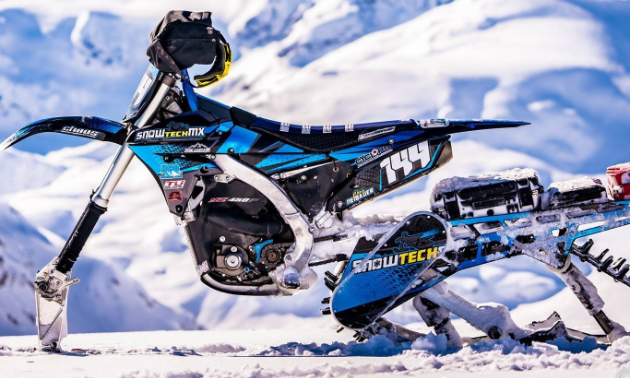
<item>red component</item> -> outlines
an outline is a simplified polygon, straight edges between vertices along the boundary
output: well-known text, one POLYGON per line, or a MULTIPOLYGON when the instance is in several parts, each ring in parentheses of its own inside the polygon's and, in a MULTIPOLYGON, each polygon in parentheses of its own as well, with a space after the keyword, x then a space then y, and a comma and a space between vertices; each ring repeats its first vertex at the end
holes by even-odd
POLYGON ((630 200, 630 163, 617 164, 619 165, 612 166, 607 169, 607 174, 609 191, 614 200, 630 200))
POLYGON ((167 200, 169 202, 182 202, 183 200, 183 196, 181 191, 177 190, 175 190, 168 195, 167 200))

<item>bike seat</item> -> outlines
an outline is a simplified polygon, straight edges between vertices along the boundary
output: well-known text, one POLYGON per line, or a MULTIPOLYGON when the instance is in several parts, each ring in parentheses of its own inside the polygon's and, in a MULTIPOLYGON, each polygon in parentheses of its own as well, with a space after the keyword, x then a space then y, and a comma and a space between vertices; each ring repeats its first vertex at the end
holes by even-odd
POLYGON ((272 136, 286 143, 310 152, 325 153, 361 144, 373 139, 380 138, 402 130, 410 129, 417 126, 416 122, 412 120, 405 120, 345 125, 301 125, 279 122, 263 118, 238 108, 232 106, 231 113, 233 123, 259 133, 272 136))

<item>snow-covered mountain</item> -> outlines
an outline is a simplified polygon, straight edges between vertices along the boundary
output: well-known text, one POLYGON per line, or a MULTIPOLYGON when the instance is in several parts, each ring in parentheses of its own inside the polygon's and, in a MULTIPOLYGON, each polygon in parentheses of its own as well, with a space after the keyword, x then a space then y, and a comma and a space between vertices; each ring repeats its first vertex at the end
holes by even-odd
POLYGON ((372 1, 352 0, 305 1, 301 0, 271 0, 259 14, 249 20, 236 36, 242 46, 250 48, 263 47, 274 41, 280 41, 278 56, 287 58, 292 65, 304 66, 320 57, 365 35, 401 24, 414 18, 431 8, 451 2, 452 0, 378 0, 372 1))
MULTIPOLYGON (((517 117, 534 121, 534 126, 520 131, 483 136, 499 147, 509 146, 560 164, 563 169, 575 171, 585 166, 590 172, 623 158, 619 141, 628 134, 623 124, 627 107, 628 79, 624 69, 629 65, 623 18, 628 8, 621 1, 587 2, 572 0, 547 2, 529 1, 507 6, 491 2, 410 0, 406 1, 260 1, 256 2, 207 3, 214 11, 216 23, 224 25, 235 48, 246 48, 248 57, 234 65, 230 78, 215 90, 223 100, 261 112, 271 118, 291 118, 297 122, 322 123, 409 117, 460 116, 517 117), (571 83, 580 84, 580 90, 571 90, 571 83), (305 62, 294 67, 296 57, 305 62), (297 92, 308 93, 308 97, 296 96, 297 92), (537 147, 547 141, 547 149, 537 147), (314 107, 311 98, 320 99, 314 107)), ((144 51, 151 26, 168 5, 160 5, 138 13, 143 2, 112 2, 107 6, 86 2, 72 5, 64 18, 36 2, 22 5, 23 10, 9 0, 2 3, 1 78, 3 119, 0 123, 4 135, 27 122, 50 115, 89 113, 119 119, 146 63, 144 51), (100 11, 84 12, 88 8, 112 11, 116 16, 100 11), (54 15, 59 19, 52 26, 47 20, 54 15)), ((53 144, 38 138, 23 144, 28 148, 46 152, 56 143, 78 143, 76 139, 47 137, 53 144)), ((197 7, 202 3, 188 2, 181 4, 197 7)))
MULTIPOLYGON (((224 102, 246 108, 265 117, 298 123, 323 124, 407 118, 512 118, 530 121, 533 125, 517 130, 499 131, 467 136, 499 148, 509 148, 538 157, 568 171, 602 172, 608 165, 627 160, 625 141, 629 138, 630 80, 627 69, 630 59, 624 18, 630 16, 629 3, 617 1, 535 0, 512 2, 497 0, 457 0, 432 8, 408 21, 381 31, 369 33, 356 40, 319 49, 310 65, 309 46, 317 46, 324 34, 316 31, 320 27, 342 39, 343 33, 335 29, 336 22, 348 22, 363 30, 368 18, 362 19, 360 10, 343 17, 333 12, 322 12, 335 20, 314 25, 307 17, 308 13, 332 2, 324 0, 304 13, 282 40, 251 49, 235 64, 229 80, 209 92, 224 102), (363 22, 350 20, 357 15, 363 22)), ((346 25, 342 30, 352 34, 352 29, 346 25)))
MULTIPOLYGON (((132 21, 126 21, 111 15, 94 12, 86 13, 75 19, 69 18, 63 20, 47 33, 42 32, 39 22, 35 15, 20 9, 7 9, 0 12, 0 65, 2 69, 0 76, 0 113, 2 117, 0 124, 0 133, 4 137, 18 128, 35 120, 54 116, 92 114, 100 114, 113 119, 121 118, 146 65, 146 59, 137 47, 146 44, 149 28, 132 21)), ((68 145, 82 144, 72 139, 50 137, 25 142, 25 147, 32 151, 45 152, 58 148, 55 144, 68 145)))
MULTIPOLYGON (((188 1, 178 2, 176 8, 211 9, 216 25, 225 32, 240 58, 233 66, 229 78, 208 92, 224 102, 246 108, 267 117, 300 123, 323 124, 407 118, 461 117, 514 118, 532 121, 532 126, 520 130, 500 131, 471 137, 502 149, 506 147, 538 157, 570 172, 600 172, 608 165, 626 160, 624 142, 630 135, 626 122, 630 103, 630 49, 627 37, 628 2, 617 0, 532 0, 513 2, 494 0, 369 0, 286 0, 188 1)), ((176 6, 167 2, 155 4, 143 0, 110 2, 57 0, 66 5, 62 11, 54 2, 4 0, 0 5, 0 18, 5 20, 0 29, 0 111, 4 116, 0 123, 0 138, 25 123, 48 116, 72 114, 92 114, 119 120, 147 62, 145 54, 149 31, 163 12, 176 6)), ((37 152, 49 152, 54 146, 81 143, 75 139, 47 137, 26 142, 22 147, 37 152)))
MULTIPOLYGON (((630 45, 627 41, 630 3, 624 1, 538 0, 515 1, 485 0, 318 0, 188 1, 156 4, 145 0, 104 2, 59 0, 67 6, 63 11, 45 1, 21 2, 4 0, 0 6, 0 78, 0 137, 35 119, 58 115, 91 114, 119 120, 147 63, 145 53, 149 30, 168 8, 211 9, 216 25, 226 33, 238 56, 227 79, 204 93, 269 118, 298 123, 323 124, 410 118, 513 118, 531 121, 533 125, 516 130, 469 133, 454 140, 455 159, 447 167, 387 197, 358 209, 357 215, 428 209, 430 188, 441 178, 529 166, 540 170, 545 184, 584 173, 601 174, 607 165, 630 160, 625 143, 630 138, 630 45)), ((329 295, 323 284, 291 298, 255 298, 228 296, 208 289, 199 282, 181 233, 168 213, 157 185, 141 163, 133 162, 74 272, 84 281, 70 290, 77 320, 103 306, 90 293, 109 298, 111 309, 98 312, 104 328, 92 328, 84 323, 71 331, 209 327, 233 328, 258 327, 332 326, 332 320, 319 317, 320 299, 329 295), (113 289, 120 297, 107 292, 112 277, 122 285, 113 289), (117 324, 121 312, 136 314, 117 324)), ((17 236, 24 245, 42 246, 41 261, 18 260, 11 266, 22 285, 0 287, 0 295, 19 297, 15 308, 25 325, 32 307, 31 277, 59 248, 58 243, 68 236, 92 192, 106 171, 115 146, 95 143, 52 151, 79 142, 78 138, 39 136, 19 147, 46 154, 42 157, 18 152, 0 155, 0 172, 9 184, 0 195, 25 218, 0 224, 0 241, 17 236), (21 234, 15 232, 22 226, 32 231, 21 234)), ((452 289, 478 302, 499 301, 526 317, 538 303, 546 311, 559 298, 568 306, 563 284, 542 265, 529 260, 513 259, 461 273, 448 279, 452 289)), ((390 317, 401 322, 419 321, 411 306, 403 306, 390 317)), ((600 246, 623 245, 628 231, 605 240, 600 246)), ((0 334, 34 332, 6 323, 0 334)), ((0 246, 2 253, 22 256, 22 250, 0 246)))
POLYGON ((65 167, 51 164, 46 158, 38 154, 28 153, 16 149, 12 149, 2 153, 0 160, 0 174, 3 178, 3 184, 0 188, 0 195, 9 193, 13 193, 43 186, 48 184, 58 177, 65 169, 65 167))
MULTIPOLYGON (((72 332, 122 331, 172 329, 194 329, 198 326, 189 315, 180 313, 157 302, 136 282, 117 267, 100 260, 87 257, 72 273, 82 278, 80 285, 75 285, 71 290, 69 316, 72 332)), ((0 309, 0 334, 32 334, 35 329, 34 296, 32 281, 35 273, 56 255, 59 246, 54 246, 44 235, 13 208, 0 201, 0 301, 2 305, 0 309)))

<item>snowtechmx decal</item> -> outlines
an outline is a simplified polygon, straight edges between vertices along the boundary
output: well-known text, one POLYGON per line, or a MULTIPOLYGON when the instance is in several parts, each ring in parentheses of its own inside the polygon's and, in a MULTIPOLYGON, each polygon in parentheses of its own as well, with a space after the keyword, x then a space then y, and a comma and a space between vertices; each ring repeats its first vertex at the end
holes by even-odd
POLYGON ((186 181, 184 180, 176 180, 174 181, 166 181, 164 184, 164 189, 183 189, 186 181))
POLYGON ((158 129, 154 129, 138 132, 135 137, 135 141, 162 139, 182 139, 203 137, 205 135, 204 131, 204 127, 191 127, 184 123, 180 123, 172 121, 168 123, 167 128, 158 129))
POLYGON ((387 134, 395 131, 396 126, 390 126, 392 127, 388 127, 376 130, 371 132, 360 134, 358 138, 358 141, 362 141, 368 139, 381 135, 387 134))
POLYGON ((171 164, 161 164, 160 167, 159 178, 163 179, 182 178, 183 176, 179 164, 173 163, 169 163, 171 164))
POLYGON ((361 167, 375 160, 381 156, 393 150, 388 144, 387 146, 382 146, 378 148, 374 149, 370 152, 363 155, 359 157, 355 160, 356 167, 361 167))
POLYGON ((370 197, 376 193, 376 192, 375 188, 371 187, 369 188, 365 188, 355 189, 353 192, 351 197, 345 200, 346 206, 350 206, 367 198, 370 197))
POLYGON ((95 139, 99 138, 102 134, 102 133, 98 131, 81 128, 79 128, 72 126, 64 126, 60 131, 63 133, 80 136, 87 137, 95 139))
POLYGON ((386 256, 372 258, 362 265, 363 259, 353 261, 352 266, 355 273, 363 273, 381 269, 418 263, 429 261, 436 259, 439 253, 443 250, 444 246, 435 246, 434 240, 440 233, 440 229, 434 229, 429 231, 410 235, 408 232, 404 231, 395 240, 396 246, 391 249, 394 254, 386 256))
POLYGON ((402 173, 402 177, 399 179, 403 179, 418 169, 426 168, 429 164, 431 160, 431 155, 429 149, 429 141, 425 141, 418 144, 392 154, 381 162, 380 167, 382 168, 381 172, 385 171, 384 178, 389 186, 399 181, 398 171, 402 173))
POLYGON ((431 248, 415 250, 398 254, 388 256, 372 258, 362 265, 363 260, 357 260, 353 261, 353 267, 354 273, 360 274, 377 270, 400 266, 435 260, 444 247, 433 247, 431 248))

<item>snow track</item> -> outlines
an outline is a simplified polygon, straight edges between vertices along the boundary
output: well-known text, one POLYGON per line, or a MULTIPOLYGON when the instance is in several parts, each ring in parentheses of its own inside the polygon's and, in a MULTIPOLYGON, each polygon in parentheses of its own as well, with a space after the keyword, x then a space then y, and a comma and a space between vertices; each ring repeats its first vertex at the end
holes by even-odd
POLYGON ((483 342, 458 350, 447 350, 443 336, 431 335, 412 344, 395 345, 383 337, 376 337, 365 343, 357 343, 349 339, 350 333, 335 334, 332 330, 299 330, 284 333, 259 331, 182 331, 100 334, 76 334, 68 337, 66 347, 68 351, 60 355, 43 353, 34 349, 35 337, 0 337, 0 377, 39 377, 45 372, 48 377, 135 377, 184 377, 188 378, 215 377, 275 377, 402 376, 462 376, 466 373, 484 377, 505 376, 520 372, 519 376, 547 375, 557 377, 576 377, 587 376, 614 377, 630 369, 630 337, 622 339, 606 349, 599 348, 591 340, 578 345, 560 341, 552 345, 535 343, 531 346, 525 346, 508 339, 490 342, 483 342))

